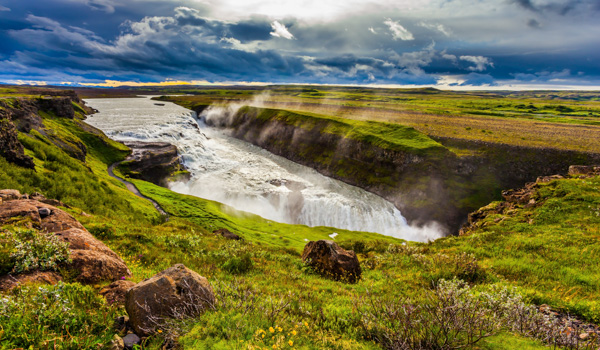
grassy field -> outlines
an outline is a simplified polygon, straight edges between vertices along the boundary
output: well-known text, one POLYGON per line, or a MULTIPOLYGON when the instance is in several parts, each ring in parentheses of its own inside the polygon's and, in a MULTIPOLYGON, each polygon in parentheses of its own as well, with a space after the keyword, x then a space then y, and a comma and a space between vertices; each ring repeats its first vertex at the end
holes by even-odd
MULTIPOLYGON (((125 260, 133 273, 132 281, 138 282, 176 263, 182 263, 208 278, 217 293, 218 306, 195 319, 165 325, 163 332, 147 339, 146 349, 159 349, 165 337, 177 338, 185 348, 198 349, 382 349, 385 344, 384 337, 393 335, 399 322, 389 322, 376 306, 398 303, 426 311, 438 301, 435 293, 463 291, 456 304, 471 308, 469 315, 481 315, 492 328, 491 335, 469 348, 480 349, 547 349, 533 329, 518 330, 506 311, 493 311, 482 303, 483 298, 516 306, 522 301, 523 305, 546 304, 590 322, 600 323, 600 177, 584 179, 570 178, 541 185, 535 191, 536 206, 518 206, 511 211, 486 217, 468 236, 444 238, 431 243, 410 243, 371 233, 353 232, 330 228, 280 224, 229 208, 218 203, 176 193, 140 180, 132 180, 142 193, 158 202, 171 216, 165 223, 149 202, 133 195, 119 182, 109 177, 106 170, 111 163, 123 159, 127 152, 126 148, 86 129, 80 119, 69 120, 47 113, 42 115, 46 128, 53 131, 53 136, 69 142, 82 142, 88 150, 84 163, 53 144, 49 137, 36 132, 18 135, 28 154, 35 159, 36 171, 19 168, 0 158, 0 188, 14 188, 26 192, 38 191, 72 206, 68 211, 125 260), (363 279, 355 284, 341 283, 321 277, 301 262, 300 253, 306 240, 327 239, 334 229, 340 246, 357 251, 363 271, 363 279), (245 241, 229 241, 211 232, 224 227, 240 234, 245 241), (460 279, 466 283, 445 282, 460 279)), ((96 293, 103 285, 84 286, 72 282, 66 274, 66 283, 52 287, 24 286, 0 297, 0 348, 95 348, 111 339, 113 317, 124 314, 123 308, 108 305, 96 293)), ((6 238, 13 231, 24 229, 15 224, 0 228, 0 261, 10 255, 12 249, 6 238)), ((456 346, 464 345, 468 337, 464 331, 453 338, 456 346)), ((432 324, 427 330, 437 332, 440 325, 432 324)), ((219 93, 229 97, 234 94, 225 91, 219 93)), ((552 125, 570 127, 566 122, 552 125)))
POLYGON ((249 90, 198 89, 185 91, 195 96, 170 97, 169 99, 189 108, 198 105, 220 104, 236 101, 259 107, 281 108, 302 113, 314 113, 355 120, 394 123, 412 127, 429 136, 476 140, 522 146, 544 147, 600 153, 600 105, 598 93, 582 93, 576 98, 570 93, 555 92, 523 93, 453 92, 430 89, 381 89, 310 87, 271 87, 255 91, 249 90))

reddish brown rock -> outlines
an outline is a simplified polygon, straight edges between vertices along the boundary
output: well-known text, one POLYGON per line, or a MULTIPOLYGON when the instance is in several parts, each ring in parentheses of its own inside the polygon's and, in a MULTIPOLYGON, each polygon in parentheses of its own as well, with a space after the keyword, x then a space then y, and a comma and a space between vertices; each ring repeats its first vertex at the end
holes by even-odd
POLYGON ((13 275, 9 274, 8 275, 0 276, 0 291, 7 291, 12 289, 20 284, 34 283, 43 284, 55 284, 62 280, 61 276, 54 272, 48 271, 43 272, 39 271, 34 271, 29 273, 17 275, 13 275))
POLYGON ((307 243, 302 254, 302 260, 323 275, 338 280, 343 280, 352 283, 357 282, 361 277, 362 271, 357 257, 354 251, 344 249, 340 247, 335 242, 328 240, 321 240, 317 241, 312 241, 307 243))
POLYGON ((228 239, 235 240, 242 240, 242 238, 238 235, 228 230, 228 229, 227 229, 224 228, 213 231, 213 233, 214 233, 228 239))
POLYGON ((112 257, 100 252, 92 250, 71 250, 71 254, 70 257, 72 261, 71 267, 76 270, 78 274, 76 280, 82 283, 91 284, 104 281, 112 281, 120 279, 123 277, 127 278, 131 276, 131 272, 122 260, 119 258, 112 257))
POLYGON ((55 233, 57 237, 69 244, 71 263, 70 267, 74 269, 77 274, 76 280, 83 283, 95 283, 105 281, 114 281, 124 277, 130 277, 131 273, 122 259, 103 243, 94 237, 73 217, 67 213, 53 206, 34 200, 11 200, 0 205, 0 224, 21 220, 25 218, 31 220, 33 226, 42 230, 55 233))
POLYGON ((21 199, 21 195, 20 191, 12 189, 3 189, 5 190, 0 190, 0 197, 3 201, 7 201, 21 199))
POLYGON ((113 282, 100 290, 99 294, 105 298, 109 304, 113 304, 124 305, 126 292, 136 284, 132 281, 124 280, 119 280, 113 282))
POLYGON ((127 291, 125 306, 129 316, 130 323, 136 334, 146 336, 152 334, 167 319, 174 318, 193 317, 208 309, 214 308, 215 299, 213 291, 207 279, 187 268, 182 264, 177 264, 134 286, 127 291))

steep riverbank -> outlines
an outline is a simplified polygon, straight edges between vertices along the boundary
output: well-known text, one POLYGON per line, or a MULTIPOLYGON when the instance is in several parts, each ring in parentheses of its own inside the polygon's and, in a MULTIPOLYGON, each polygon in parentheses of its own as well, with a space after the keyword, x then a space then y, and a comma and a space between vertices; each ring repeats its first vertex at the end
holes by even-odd
POLYGON ((233 136, 261 147, 273 153, 315 169, 323 174, 362 188, 388 199, 398 208, 411 224, 421 225, 431 221, 439 222, 450 232, 456 233, 466 219, 468 213, 494 200, 499 199, 502 190, 521 186, 541 176, 567 172, 568 166, 572 164, 592 164, 600 161, 600 155, 596 154, 545 148, 524 147, 448 138, 430 138, 414 129, 394 124, 367 122, 264 108, 244 107, 234 110, 226 108, 208 108, 205 104, 193 108, 210 125, 230 129, 233 136))

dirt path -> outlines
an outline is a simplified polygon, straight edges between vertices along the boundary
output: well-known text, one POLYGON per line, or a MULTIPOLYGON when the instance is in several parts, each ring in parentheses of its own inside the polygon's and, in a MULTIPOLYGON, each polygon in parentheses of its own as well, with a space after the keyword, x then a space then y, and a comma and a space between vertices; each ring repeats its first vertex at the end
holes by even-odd
POLYGON ((151 202, 156 209, 161 215, 165 217, 166 221, 170 220, 169 219, 169 214, 165 211, 163 209, 159 204, 150 198, 145 196, 139 192, 137 188, 134 184, 123 179, 115 175, 113 171, 114 167, 121 163, 117 162, 109 166, 107 170, 109 175, 124 184, 127 188, 129 190, 134 194, 139 197, 147 200, 151 202))

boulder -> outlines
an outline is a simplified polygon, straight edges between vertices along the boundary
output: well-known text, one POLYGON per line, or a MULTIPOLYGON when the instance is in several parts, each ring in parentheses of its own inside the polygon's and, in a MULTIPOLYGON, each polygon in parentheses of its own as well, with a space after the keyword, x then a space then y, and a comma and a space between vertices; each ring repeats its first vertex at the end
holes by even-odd
POLYGON ((126 280, 117 280, 105 287, 100 290, 99 294, 103 296, 109 304, 125 305, 125 297, 127 290, 135 286, 134 282, 126 280))
POLYGON ((141 282, 129 289, 126 295, 125 306, 129 316, 131 325, 137 335, 146 336, 152 334, 158 329, 165 320, 171 318, 180 319, 184 317, 194 317, 207 309, 214 308, 215 299, 213 291, 207 279, 181 264, 177 264, 141 282))
POLYGON ((76 280, 83 283, 96 283, 104 281, 112 281, 131 276, 131 272, 121 258, 103 243, 94 237, 74 218, 69 214, 53 206, 34 200, 13 200, 0 204, 0 225, 25 218, 31 221, 30 225, 44 231, 52 232, 63 241, 69 243, 70 255, 72 262, 70 266, 77 274, 76 280))
POLYGON ((34 271, 27 273, 18 275, 14 275, 8 274, 9 275, 0 276, 0 291, 7 291, 12 289, 16 287, 20 284, 34 283, 39 284, 56 284, 60 281, 62 281, 62 277, 56 273, 51 271, 34 271))
POLYGON ((228 239, 235 240, 242 240, 242 238, 238 235, 228 230, 228 229, 227 229, 224 228, 213 231, 213 233, 214 233, 228 239))
POLYGON ((571 175, 600 175, 600 165, 594 166, 572 165, 571 165, 568 170, 568 174, 571 175))
POLYGON ((338 280, 342 280, 354 283, 358 281, 361 277, 362 271, 357 257, 354 251, 344 249, 331 240, 321 240, 317 241, 311 241, 307 243, 302 254, 302 260, 307 264, 315 269, 322 275, 338 280))
POLYGON ((12 189, 3 189, 5 190, 0 190, 0 198, 4 201, 16 200, 21 199, 21 195, 20 191, 12 189))

